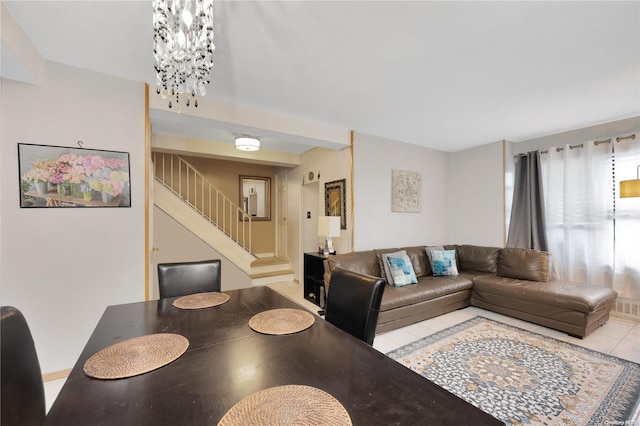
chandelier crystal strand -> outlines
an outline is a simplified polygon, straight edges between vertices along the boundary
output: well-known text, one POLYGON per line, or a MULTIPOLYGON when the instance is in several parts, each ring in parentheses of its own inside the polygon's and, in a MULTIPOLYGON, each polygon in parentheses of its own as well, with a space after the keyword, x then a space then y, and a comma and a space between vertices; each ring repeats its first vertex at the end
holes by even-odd
POLYGON ((185 103, 188 108, 192 97, 196 108, 198 95, 202 96, 206 95, 206 87, 210 82, 210 70, 213 64, 213 51, 215 47, 213 43, 213 0, 153 0, 154 51, 155 67, 157 74, 157 92, 165 99, 169 98, 169 109, 175 101, 177 109, 181 98, 187 98, 185 103))

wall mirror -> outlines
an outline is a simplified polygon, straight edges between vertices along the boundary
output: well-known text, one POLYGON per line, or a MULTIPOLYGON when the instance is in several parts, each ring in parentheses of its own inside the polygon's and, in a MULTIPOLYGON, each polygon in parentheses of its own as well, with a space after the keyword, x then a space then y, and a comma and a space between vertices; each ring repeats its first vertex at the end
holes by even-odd
MULTIPOLYGON (((240 206, 247 215, 251 216, 251 220, 262 220, 266 221, 271 219, 271 208, 270 204, 271 198, 271 189, 270 191, 271 178, 267 177, 245 176, 240 176, 240 206)), ((241 214, 240 220, 244 219, 241 214)))
POLYGON ((325 183, 325 216, 341 216, 341 229, 346 229, 346 208, 345 185, 346 179, 334 181, 325 183))

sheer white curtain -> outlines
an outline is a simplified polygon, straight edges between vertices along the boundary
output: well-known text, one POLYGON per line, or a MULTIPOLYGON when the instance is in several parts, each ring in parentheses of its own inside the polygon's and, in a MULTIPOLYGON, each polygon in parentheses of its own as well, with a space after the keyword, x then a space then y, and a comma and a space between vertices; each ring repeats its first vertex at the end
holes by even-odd
POLYGON ((547 229, 548 250, 553 257, 556 273, 560 279, 591 283, 609 287, 613 286, 614 245, 613 198, 613 174, 611 144, 591 141, 583 144, 549 149, 547 154, 542 156, 542 167, 547 229))
POLYGON ((628 138, 615 143, 615 186, 617 193, 615 203, 616 216, 615 221, 615 254, 614 289, 618 292, 620 297, 640 300, 640 197, 634 198, 619 198, 620 181, 637 179, 637 168, 640 163, 640 142, 638 138, 640 134, 636 134, 635 140, 628 138))

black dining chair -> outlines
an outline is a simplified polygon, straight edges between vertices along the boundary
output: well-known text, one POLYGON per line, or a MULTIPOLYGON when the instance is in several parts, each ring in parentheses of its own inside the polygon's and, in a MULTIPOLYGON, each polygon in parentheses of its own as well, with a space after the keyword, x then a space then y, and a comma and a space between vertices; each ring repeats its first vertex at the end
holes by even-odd
POLYGON ((369 344, 373 344, 380 306, 385 284, 385 279, 348 271, 337 267, 331 274, 326 306, 325 317, 327 321, 369 344))
POLYGON ((175 297, 204 292, 221 292, 221 262, 219 259, 202 261, 167 263, 158 264, 158 274, 160 298, 166 298, 175 297))
POLYGON ((13 306, 2 306, 0 324, 0 405, 0 425, 5 426, 19 426, 42 425, 44 421, 46 412, 44 385, 40 367, 33 339, 27 323, 22 313, 13 306))

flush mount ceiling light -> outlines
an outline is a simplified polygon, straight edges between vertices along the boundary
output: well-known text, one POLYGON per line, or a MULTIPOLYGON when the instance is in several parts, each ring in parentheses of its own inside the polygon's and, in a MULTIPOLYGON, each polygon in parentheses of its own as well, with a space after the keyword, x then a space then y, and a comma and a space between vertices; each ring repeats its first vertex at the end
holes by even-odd
POLYGON ((155 67, 157 74, 157 92, 165 99, 169 98, 169 108, 172 108, 174 101, 178 109, 180 97, 186 98, 185 104, 188 108, 192 97, 197 108, 197 94, 204 96, 210 80, 209 72, 213 64, 212 55, 215 48, 213 42, 213 0, 153 0, 154 51, 155 67))
POLYGON ((256 138, 248 136, 235 137, 235 148, 239 150, 246 151, 258 151, 260 148, 260 140, 256 138))

